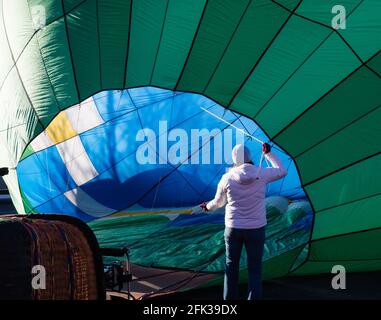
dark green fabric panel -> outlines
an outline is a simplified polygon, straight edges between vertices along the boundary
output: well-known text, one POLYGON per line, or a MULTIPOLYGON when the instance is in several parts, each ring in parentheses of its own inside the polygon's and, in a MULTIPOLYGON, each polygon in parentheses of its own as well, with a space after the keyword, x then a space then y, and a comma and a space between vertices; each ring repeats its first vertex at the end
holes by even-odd
POLYGON ((333 7, 337 5, 341 5, 345 7, 347 15, 356 8, 359 3, 363 2, 363 0, 341 0, 343 1, 329 0, 320 1, 312 0, 303 0, 303 1, 296 11, 296 13, 301 15, 316 22, 324 24, 328 27, 332 27, 332 20, 335 15, 331 12, 333 7))
POLYGON ((31 204, 28 199, 25 195, 22 189, 20 189, 21 199, 22 197, 22 203, 26 214, 27 213, 37 213, 31 204))
POLYGON ((268 279, 275 278, 283 276, 289 272, 295 261, 303 248, 304 247, 299 247, 292 250, 268 260, 263 263, 263 278, 268 279))
POLYGON ((110 248, 120 247, 120 242, 126 241, 128 236, 128 241, 134 242, 139 241, 145 238, 149 237, 149 235, 159 231, 164 225, 168 223, 168 218, 158 215, 152 215, 148 217, 146 216, 126 217, 96 220, 88 224, 95 233, 99 242, 105 247, 112 247, 110 248))
POLYGON ((37 35, 41 54, 48 76, 50 82, 54 89, 56 99, 61 110, 69 106, 74 105, 77 101, 77 96, 73 71, 68 44, 66 37, 65 22, 63 17, 57 21, 49 25, 40 31, 37 35))
POLYGON ((96 1, 90 1, 83 4, 79 7, 71 12, 67 17, 68 40, 70 41, 70 45, 75 75, 81 100, 86 98, 101 88, 100 81, 99 48, 97 29, 97 16, 96 1))
MULTIPOLYGON (((338 265, 342 265, 346 268, 346 272, 362 272, 380 270, 381 268, 381 260, 358 260, 360 261, 342 262, 344 261, 321 262, 308 262, 301 267, 301 268, 296 270, 293 274, 297 276, 298 275, 311 275, 321 273, 329 273, 331 274, 333 266, 338 265)), ((332 273, 332 278, 334 275, 332 273)))
POLYGON ((377 0, 364 0, 348 18, 345 30, 340 30, 340 34, 344 37, 349 44, 362 60, 366 60, 377 52, 381 46, 381 30, 380 26, 381 6, 381 1, 377 0))
POLYGON ((209 0, 196 39, 177 89, 187 91, 203 92, 209 81, 214 71, 223 55, 236 28, 249 3, 249 0, 230 1, 216 0, 209 0))
MULTIPOLYGON (((378 194, 381 189, 381 171, 379 168, 381 159, 380 155, 376 156, 349 167, 312 184, 305 187, 312 201, 315 210, 318 211, 352 201, 361 199, 368 196, 378 194)), ((340 154, 336 153, 336 157, 340 154)))
POLYGON ((366 64, 373 70, 379 74, 377 75, 381 75, 381 54, 379 49, 378 55, 366 64))
POLYGON ((154 68, 151 84, 173 89, 176 85, 196 33, 199 21, 206 3, 206 0, 193 0, 173 1, 169 1, 166 20, 164 25, 162 38, 158 49, 156 62, 154 68))
POLYGON ((236 31, 232 40, 229 45, 209 83, 205 90, 206 95, 212 97, 224 105, 229 104, 230 100, 240 87, 242 83, 268 46, 290 14, 285 10, 271 2, 264 0, 251 2, 236 31))
POLYGON ((283 146, 292 156, 296 156, 314 145, 326 139, 332 134, 343 128, 380 105, 380 101, 381 79, 365 67, 363 67, 347 79, 334 90, 311 108, 277 137, 274 141, 283 146), (303 131, 303 135, 299 134, 303 131))
POLYGON ((26 158, 34 153, 34 151, 30 143, 26 148, 24 152, 23 153, 22 157, 20 158, 20 162, 26 158))
POLYGON ((82 5, 82 3, 95 2, 95 0, 61 0, 64 4, 65 13, 67 13, 80 5, 82 5))
POLYGON ((287 82, 263 109, 257 115, 254 119, 266 129, 270 137, 276 134, 290 123, 295 118, 348 75, 361 64, 358 60, 337 34, 333 33, 320 47, 287 82), (335 51, 335 55, 331 54, 335 51))
POLYGON ((368 157, 381 151, 380 145, 381 137, 381 108, 378 108, 326 140, 295 159, 299 168, 303 173, 301 174, 303 183, 308 183, 341 168, 348 166, 355 162, 368 157))
POLYGON ((336 234, 341 234, 381 227, 381 217, 380 213, 381 203, 381 194, 353 202, 316 213, 313 231, 313 239, 317 239, 332 236, 336 234))
POLYGON ((98 23, 100 38, 100 52, 102 89, 124 88, 124 77, 126 61, 127 49, 129 35, 130 5, 130 0, 120 0, 111 2, 108 0, 98 0, 98 23), (118 33, 114 31, 118 29, 118 33))
POLYGON ((166 14, 168 2, 170 0, 133 0, 131 19, 130 42, 128 55, 127 74, 125 87, 132 87, 146 85, 150 84, 157 53, 160 43, 161 36, 166 14))
POLYGON ((324 43, 331 32, 320 26, 307 21, 294 15, 287 23, 253 72, 232 103, 232 107, 236 110, 253 117, 272 100, 272 98, 287 82, 292 76, 317 49, 324 43))
POLYGON ((106 219, 89 223, 97 238, 101 246, 120 247, 121 243, 127 244, 131 250, 131 258, 133 262, 143 266, 160 267, 166 267, 170 266, 179 268, 190 269, 198 268, 202 266, 204 271, 219 271, 223 266, 223 260, 224 246, 223 235, 224 229, 222 225, 215 224, 207 224, 190 227, 172 227, 168 226, 169 218, 158 215, 143 215, 145 216, 125 217, 113 219, 106 219), (207 264, 203 265, 208 258, 211 260, 207 264), (213 260, 219 257, 223 258, 218 261, 213 260), (204 256, 207 251, 208 256, 204 256))
POLYGON ((289 271, 291 273, 295 271, 304 265, 308 259, 310 243, 307 243, 301 250, 299 254, 295 260, 294 263, 289 271))
POLYGON ((300 2, 302 1, 298 0, 277 0, 277 1, 273 3, 275 3, 286 8, 291 11, 293 11, 299 3, 300 2))
POLYGON ((378 245, 381 234, 381 228, 373 230, 349 234, 315 241, 311 242, 309 261, 316 261, 359 260, 366 259, 370 260, 375 259, 381 259, 381 246, 378 245))
POLYGON ((381 2, 377 0, 346 0, 338 2, 334 0, 320 1, 308 0, 302 2, 301 6, 297 9, 297 13, 332 28, 332 20, 336 14, 330 12, 335 5, 340 5, 344 6, 346 13, 346 29, 339 29, 338 31, 345 39, 354 50, 364 61, 375 53, 381 47, 381 31, 379 27, 381 8, 381 2))
MULTIPOLYGON (((131 258, 133 262, 144 266, 168 268, 180 268, 198 270, 205 272, 223 272, 225 264, 224 223, 201 223, 177 224, 176 221, 186 220, 188 218, 176 218, 172 221, 165 216, 148 214, 150 215, 143 215, 109 218, 88 223, 95 233, 101 247, 119 247, 127 245, 131 250, 131 258)), ((310 228, 301 216, 292 226, 286 226, 284 217, 276 208, 267 207, 268 214, 272 216, 266 228, 266 240, 263 258, 265 262, 266 277, 271 278, 281 276, 288 272, 295 263, 297 257, 304 262, 305 256, 299 257, 301 251, 309 241, 310 235, 310 228)), ((246 269, 246 251, 244 250, 241 256, 240 263, 241 269, 246 269)))

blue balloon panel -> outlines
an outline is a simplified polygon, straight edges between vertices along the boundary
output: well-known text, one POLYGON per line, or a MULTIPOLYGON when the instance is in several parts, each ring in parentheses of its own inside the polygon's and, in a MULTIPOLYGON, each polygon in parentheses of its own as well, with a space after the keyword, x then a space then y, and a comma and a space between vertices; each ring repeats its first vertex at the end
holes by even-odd
MULTIPOLYGON (((86 221, 124 210, 190 207, 213 198, 219 180, 231 165, 231 150, 236 143, 244 142, 250 150, 255 165, 259 165, 261 157, 261 141, 268 141, 267 137, 252 120, 226 109, 202 95, 167 90, 151 87, 145 87, 118 91, 105 91, 97 94, 78 105, 61 112, 59 126, 54 122, 30 144, 29 152, 19 164, 17 169, 20 185, 31 211, 43 213, 63 213, 79 217, 86 221)), ((289 171, 286 177, 269 185, 267 194, 284 196, 293 199, 305 197, 294 161, 275 144, 272 149, 281 159, 289 171)), ((268 166, 263 160, 262 167, 268 166)))

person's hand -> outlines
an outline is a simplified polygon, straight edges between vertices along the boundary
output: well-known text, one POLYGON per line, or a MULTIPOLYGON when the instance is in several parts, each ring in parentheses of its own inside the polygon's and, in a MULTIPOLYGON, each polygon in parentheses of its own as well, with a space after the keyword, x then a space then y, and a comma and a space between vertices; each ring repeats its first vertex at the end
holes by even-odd
POLYGON ((267 143, 263 143, 262 146, 262 152, 265 154, 269 153, 271 150, 271 146, 267 143))
POLYGON ((204 203, 200 204, 200 208, 204 211, 208 211, 207 207, 207 203, 206 202, 202 202, 204 203))

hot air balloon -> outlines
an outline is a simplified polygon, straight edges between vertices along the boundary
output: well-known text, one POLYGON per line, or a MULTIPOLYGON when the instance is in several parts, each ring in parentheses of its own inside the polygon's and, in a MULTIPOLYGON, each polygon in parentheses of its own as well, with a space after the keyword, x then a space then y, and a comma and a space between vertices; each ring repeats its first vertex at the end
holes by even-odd
POLYGON ((117 246, 126 243, 131 246, 133 261, 141 265, 217 273, 222 270, 223 244, 222 240, 223 214, 186 214, 201 201, 211 199, 219 179, 228 167, 226 162, 192 163, 192 155, 200 157, 206 148, 214 160, 223 157, 225 151, 215 147, 216 143, 244 139, 259 165, 266 166, 261 160, 260 141, 272 141, 274 149, 287 165, 290 172, 286 178, 269 186, 267 208, 270 222, 265 259, 265 274, 267 278, 291 274, 309 274, 329 272, 334 264, 343 264, 349 272, 381 269, 381 253, 376 241, 381 238, 380 197, 381 184, 380 155, 381 26, 380 21, 381 3, 376 0, 344 0, 345 26, 333 25, 335 1, 289 0, 126 0, 49 0, 1 0, 0 5, 0 116, 0 167, 12 168, 5 179, 18 213, 60 213, 77 217, 90 223, 100 243, 117 246), (202 134, 192 136, 195 129, 202 134))

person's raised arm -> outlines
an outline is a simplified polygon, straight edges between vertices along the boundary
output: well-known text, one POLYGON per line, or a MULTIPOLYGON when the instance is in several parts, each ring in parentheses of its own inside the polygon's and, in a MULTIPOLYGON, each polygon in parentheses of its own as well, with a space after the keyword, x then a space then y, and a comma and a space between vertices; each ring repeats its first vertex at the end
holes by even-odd
POLYGON ((287 175, 287 170, 283 165, 281 161, 277 155, 271 152, 271 148, 270 147, 266 142, 263 147, 263 150, 265 158, 269 161, 272 167, 273 168, 263 168, 263 170, 261 176, 263 176, 266 181, 266 182, 270 182, 275 181, 282 178, 287 175))
POLYGON ((212 211, 222 207, 226 204, 227 198, 226 200, 225 183, 224 178, 222 178, 218 185, 216 193, 214 199, 207 203, 205 207, 206 209, 206 211, 212 211))

